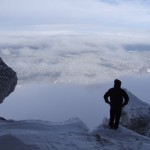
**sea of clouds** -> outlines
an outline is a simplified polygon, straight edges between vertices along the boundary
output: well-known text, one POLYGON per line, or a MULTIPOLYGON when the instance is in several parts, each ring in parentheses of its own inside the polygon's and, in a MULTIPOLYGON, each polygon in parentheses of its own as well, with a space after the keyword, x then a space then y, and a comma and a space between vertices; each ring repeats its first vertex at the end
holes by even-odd
POLYGON ((20 83, 25 82, 29 82, 34 81, 38 82, 42 81, 54 83, 76 83, 87 84, 102 83, 107 80, 125 76, 147 74, 150 72, 150 52, 149 35, 141 33, 121 32, 112 32, 108 31, 102 32, 92 32, 94 33, 76 31, 74 30, 68 30, 68 27, 64 28, 55 29, 51 26, 37 26, 36 30, 20 31, 1 31, 0 44, 0 55, 5 62, 10 66, 17 72, 20 83))

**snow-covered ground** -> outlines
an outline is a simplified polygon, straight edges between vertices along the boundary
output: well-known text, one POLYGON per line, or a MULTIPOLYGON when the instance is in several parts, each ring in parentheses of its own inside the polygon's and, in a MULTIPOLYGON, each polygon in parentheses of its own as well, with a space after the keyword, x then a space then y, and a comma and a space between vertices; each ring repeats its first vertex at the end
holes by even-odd
POLYGON ((82 121, 77 118, 74 118, 67 121, 58 123, 54 123, 45 121, 34 120, 14 121, 15 120, 1 121, 0 124, 0 149, 5 150, 86 150, 95 150, 99 149, 104 150, 149 150, 150 144, 150 139, 144 136, 142 136, 134 132, 123 127, 121 127, 117 130, 112 130, 108 128, 107 124, 104 124, 96 128, 94 131, 90 132, 86 126, 82 121))

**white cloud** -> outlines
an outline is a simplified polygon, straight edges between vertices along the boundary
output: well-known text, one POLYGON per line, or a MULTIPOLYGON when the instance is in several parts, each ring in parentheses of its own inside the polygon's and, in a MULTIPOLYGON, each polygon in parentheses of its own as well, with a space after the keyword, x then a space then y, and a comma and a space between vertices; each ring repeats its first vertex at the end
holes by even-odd
POLYGON ((81 83, 96 83, 105 82, 107 79, 119 77, 126 75, 137 74, 141 74, 148 73, 147 70, 150 64, 149 57, 150 59, 150 51, 149 36, 139 33, 122 33, 116 34, 116 32, 109 32, 89 33, 71 32, 67 31, 66 33, 62 31, 56 33, 49 31, 39 30, 41 31, 20 32, 9 33, 1 35, 0 46, 0 52, 1 56, 5 61, 8 64, 17 71, 20 81, 20 82, 43 81, 56 83, 60 83, 62 82, 66 83, 70 82, 81 83))

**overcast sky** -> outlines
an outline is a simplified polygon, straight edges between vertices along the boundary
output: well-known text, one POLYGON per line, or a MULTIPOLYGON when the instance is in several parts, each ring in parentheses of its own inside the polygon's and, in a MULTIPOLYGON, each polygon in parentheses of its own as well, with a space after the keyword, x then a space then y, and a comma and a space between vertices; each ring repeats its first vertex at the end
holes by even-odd
POLYGON ((94 25, 112 27, 138 28, 139 29, 148 30, 150 26, 150 0, 0 0, 0 21, 1 19, 0 26, 3 27, 14 27, 34 25, 55 24, 79 24, 94 25))

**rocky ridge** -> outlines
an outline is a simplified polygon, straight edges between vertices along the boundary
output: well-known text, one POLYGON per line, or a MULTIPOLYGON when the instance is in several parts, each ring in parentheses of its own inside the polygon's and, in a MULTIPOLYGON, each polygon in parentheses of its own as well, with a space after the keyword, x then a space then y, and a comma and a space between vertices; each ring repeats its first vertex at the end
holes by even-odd
POLYGON ((14 91, 15 87, 17 84, 17 75, 15 71, 7 65, 5 63, 2 59, 1 57, 0 59, 0 103, 2 103, 5 98, 12 92, 14 91))

